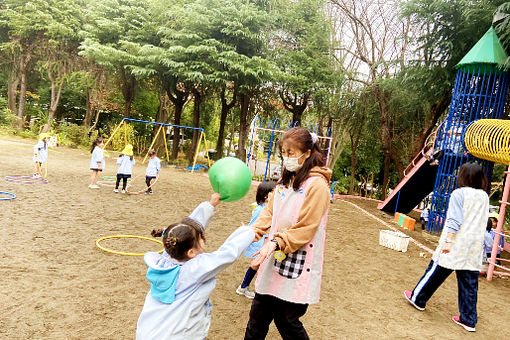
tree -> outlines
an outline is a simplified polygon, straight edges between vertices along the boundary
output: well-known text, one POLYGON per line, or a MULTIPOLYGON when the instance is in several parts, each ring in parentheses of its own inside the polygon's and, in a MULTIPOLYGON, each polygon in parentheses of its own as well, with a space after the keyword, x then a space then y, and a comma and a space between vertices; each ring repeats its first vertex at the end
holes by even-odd
POLYGON ((124 117, 130 117, 132 103, 135 97, 136 79, 126 66, 137 63, 130 48, 137 43, 144 44, 147 38, 153 32, 146 28, 149 21, 148 0, 101 0, 89 3, 86 12, 88 20, 82 32, 83 41, 80 46, 81 50, 79 54, 94 61, 100 65, 107 67, 116 74, 124 100, 124 117))
POLYGON ((13 99, 19 83, 19 99, 17 111, 18 123, 17 122, 18 129, 22 130, 25 111, 28 81, 28 74, 36 61, 38 54, 43 46, 39 43, 45 40, 45 34, 47 31, 46 21, 52 18, 47 10, 53 6, 53 2, 43 0, 39 0, 28 2, 17 0, 6 0, 0 4, 0 22, 2 22, 3 29, 8 31, 9 40, 4 40, 0 46, 0 49, 3 53, 3 60, 12 67, 12 72, 9 76, 8 92, 9 96, 9 108, 14 109, 13 99), (16 76, 16 71, 20 76, 16 76))
POLYGON ((301 125, 302 115, 312 100, 313 94, 329 86, 329 77, 334 71, 330 63, 329 26, 324 11, 324 5, 322 0, 306 0, 302 1, 285 1, 279 20, 282 28, 276 31, 272 43, 275 47, 273 52, 275 60, 281 72, 278 77, 279 81, 277 86, 279 94, 285 109, 292 113, 292 120, 293 124, 301 125))

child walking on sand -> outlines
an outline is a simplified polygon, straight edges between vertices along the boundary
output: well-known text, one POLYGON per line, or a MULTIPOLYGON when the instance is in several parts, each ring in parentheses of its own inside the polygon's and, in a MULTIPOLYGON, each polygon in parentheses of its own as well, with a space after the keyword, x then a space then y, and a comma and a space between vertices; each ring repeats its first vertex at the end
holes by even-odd
POLYGON ((160 159, 156 156, 156 152, 153 148, 149 152, 149 157, 150 157, 146 171, 146 182, 147 188, 146 193, 148 194, 152 194, 151 181, 157 177, 158 176, 161 169, 161 164, 160 159))
POLYGON ((136 163, 133 156, 133 147, 131 144, 127 144, 122 151, 121 154, 117 160, 117 163, 119 166, 117 173, 117 177, 114 192, 117 193, 119 192, 118 188, 121 180, 123 181, 122 192, 123 194, 126 193, 127 181, 132 175, 132 169, 134 164, 136 163))
POLYGON ((488 216, 489 206, 488 194, 484 191, 487 185, 487 180, 481 167, 475 163, 467 163, 461 166, 458 178, 458 188, 452 192, 450 199, 446 217, 446 221, 437 247, 430 263, 424 274, 413 291, 405 290, 403 295, 416 309, 423 311, 428 301, 435 292, 452 272, 456 272, 458 287, 458 301, 460 315, 452 317, 453 322, 461 326, 467 331, 474 332, 477 321, 477 298, 479 273, 482 267, 484 236, 488 216))
POLYGON ((218 250, 206 254, 204 233, 214 212, 214 207, 218 205, 220 200, 220 194, 212 194, 210 202, 201 203, 190 216, 161 230, 153 230, 152 236, 162 236, 165 250, 162 254, 151 252, 145 254, 144 259, 149 268, 146 276, 150 283, 150 290, 146 297, 144 305, 137 324, 136 340, 157 340, 172 339, 201 340, 207 338, 211 317, 212 305, 208 299, 216 284, 216 275, 235 261, 254 239, 254 232, 250 227, 242 226, 235 230, 218 250))
MULTIPOLYGON (((269 193, 272 192, 275 187, 275 183, 271 181, 267 181, 259 184, 256 194, 256 199, 257 205, 253 211, 250 221, 248 225, 251 226, 257 219, 260 213, 265 206, 268 198, 269 193)), ((259 266, 251 266, 251 264, 246 273, 244 279, 240 286, 236 290, 236 294, 243 295, 250 299, 254 299, 255 293, 248 288, 255 275, 257 271, 259 266)), ((255 258, 254 253, 260 250, 266 237, 262 237, 259 241, 252 243, 246 250, 244 255, 250 258, 255 258)))
POLYGON ((98 137, 94 141, 91 148, 91 154, 92 154, 90 162, 90 169, 92 171, 89 188, 93 189, 97 189, 100 187, 96 183, 98 172, 102 172, 105 167, 105 161, 103 153, 104 142, 102 138, 98 137))
POLYGON ((47 162, 48 154, 48 147, 47 142, 49 139, 50 135, 46 133, 41 133, 39 136, 39 141, 34 147, 34 153, 33 157, 34 165, 34 173, 33 177, 44 177, 41 170, 43 164, 47 162))

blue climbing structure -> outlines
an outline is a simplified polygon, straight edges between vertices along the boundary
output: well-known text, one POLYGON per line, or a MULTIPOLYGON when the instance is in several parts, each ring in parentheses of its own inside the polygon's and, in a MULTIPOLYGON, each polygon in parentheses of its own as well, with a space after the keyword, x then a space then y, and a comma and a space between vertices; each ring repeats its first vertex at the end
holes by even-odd
POLYGON ((451 192, 457 187, 457 176, 461 165, 467 162, 475 162, 481 165, 490 182, 492 173, 493 163, 488 161, 479 159, 467 153, 463 143, 463 137, 467 127, 471 122, 485 118, 501 119, 503 111, 508 88, 508 74, 497 67, 507 56, 492 26, 457 65, 457 72, 448 115, 442 127, 438 133, 435 149, 440 154, 437 175, 435 181, 427 231, 438 234, 442 229, 446 218, 446 213, 451 192))

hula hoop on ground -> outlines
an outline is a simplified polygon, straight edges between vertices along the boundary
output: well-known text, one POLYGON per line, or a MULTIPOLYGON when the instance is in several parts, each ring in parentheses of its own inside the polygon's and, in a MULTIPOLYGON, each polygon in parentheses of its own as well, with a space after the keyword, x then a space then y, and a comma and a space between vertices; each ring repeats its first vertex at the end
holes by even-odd
POLYGON ((40 177, 24 176, 12 175, 14 176, 5 176, 5 180, 8 181, 16 183, 29 184, 47 184, 48 180, 44 178, 40 177))
MULTIPOLYGON (((102 181, 111 182, 116 182, 117 176, 103 176, 102 179, 103 177, 102 181)), ((129 178, 128 177, 128 182, 129 182, 133 179, 129 178)))
POLYGON ((102 186, 114 187, 115 186, 115 182, 114 181, 104 180, 100 180, 102 181, 97 181, 96 183, 102 186))
MULTIPOLYGON (((147 237, 134 235, 113 235, 111 236, 106 236, 101 238, 96 241, 96 246, 100 249, 106 252, 115 254, 119 255, 130 256, 142 256, 146 254, 144 253, 139 253, 123 252, 109 249, 104 247, 100 245, 100 242, 107 239, 118 238, 133 238, 147 240, 163 245, 162 241, 147 237)), ((163 249, 157 252, 162 254, 163 249)))
MULTIPOLYGON (((110 187, 114 187, 116 182, 117 176, 102 176, 103 180, 97 181, 96 183, 100 185, 110 187)), ((132 181, 132 179, 130 178, 128 178, 128 183, 132 181)))
POLYGON ((156 177, 154 181, 155 182, 152 182, 150 186, 145 188, 142 190, 135 192, 129 192, 129 188, 133 183, 136 179, 145 174, 141 174, 133 178, 131 182, 127 184, 126 191, 127 194, 134 195, 140 194, 145 192, 151 188, 156 183, 159 178, 159 173, 156 177))
POLYGON ((45 166, 45 168, 44 175, 42 169, 41 164, 40 162, 36 162, 39 173, 42 177, 44 179, 46 179, 48 173, 47 162, 48 161, 44 162, 45 166))
POLYGON ((0 191, 0 195, 3 194, 8 195, 8 197, 2 198, 0 198, 0 202, 2 200, 11 200, 16 198, 16 195, 12 193, 0 191))

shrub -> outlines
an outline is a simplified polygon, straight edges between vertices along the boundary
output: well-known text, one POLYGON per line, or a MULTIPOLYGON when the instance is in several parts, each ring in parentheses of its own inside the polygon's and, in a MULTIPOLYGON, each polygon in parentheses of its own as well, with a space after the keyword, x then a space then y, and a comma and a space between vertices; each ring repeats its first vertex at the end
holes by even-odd
POLYGON ((79 146, 89 147, 91 144, 93 139, 97 138, 97 132, 89 132, 88 128, 74 124, 68 123, 61 123, 57 128, 57 139, 59 144, 75 148, 79 146))

